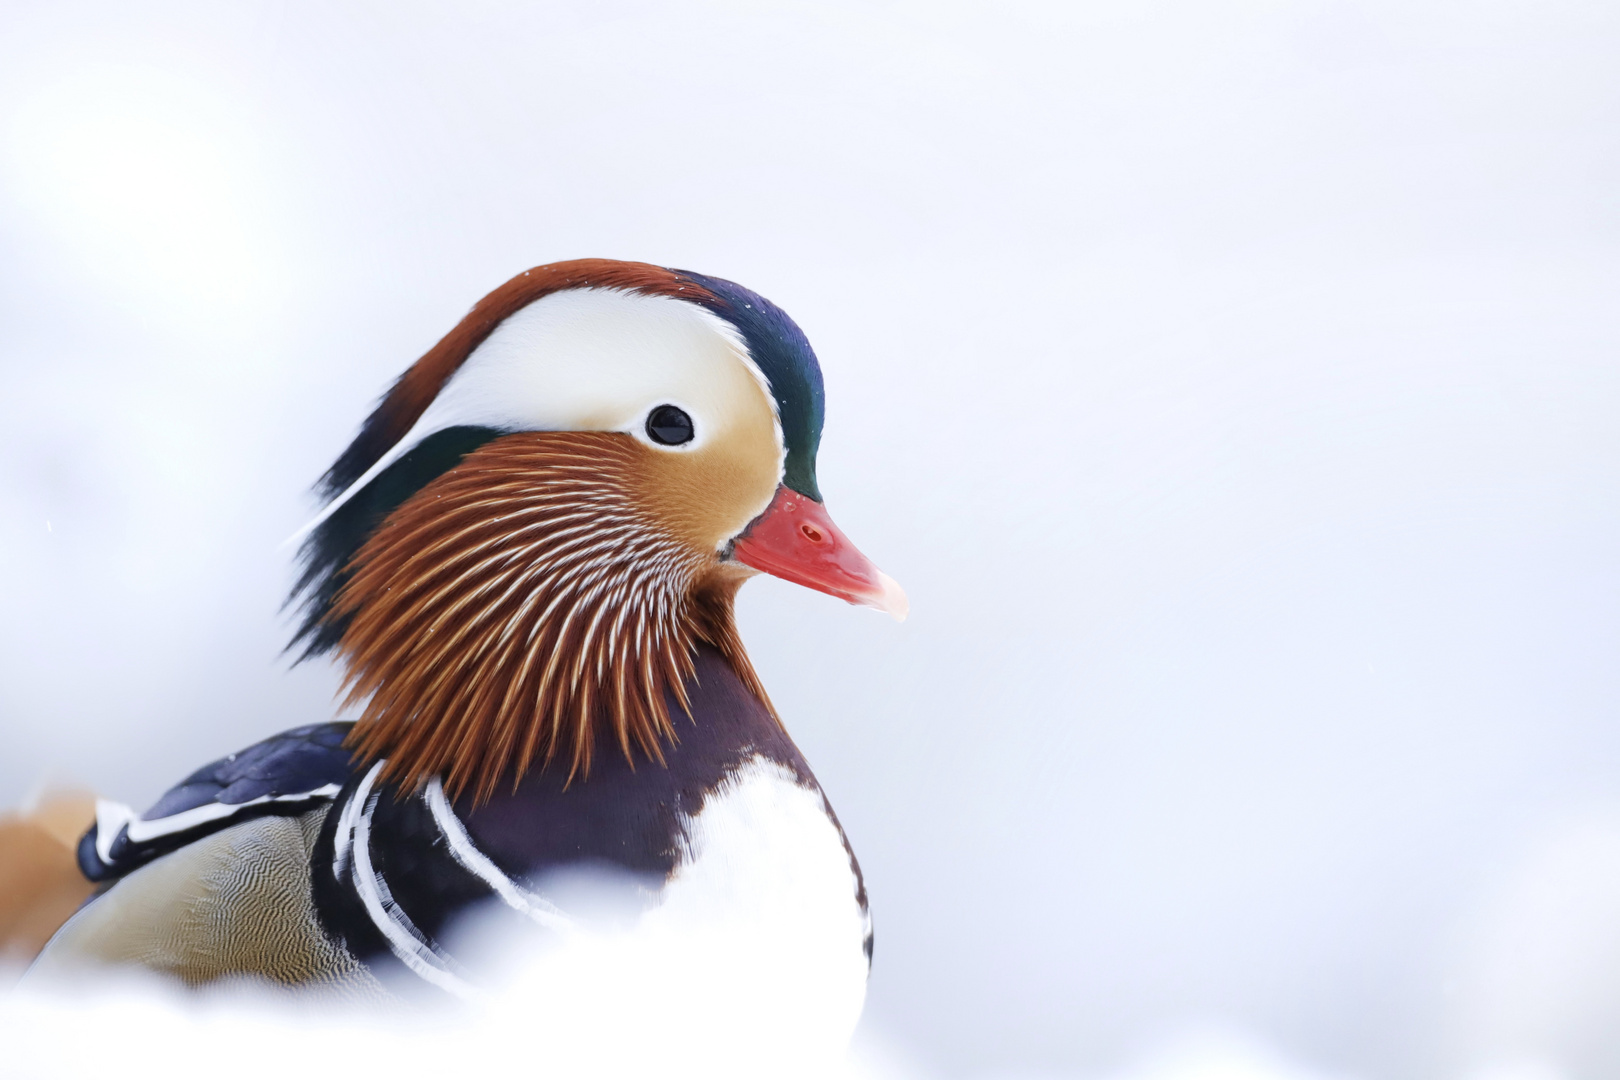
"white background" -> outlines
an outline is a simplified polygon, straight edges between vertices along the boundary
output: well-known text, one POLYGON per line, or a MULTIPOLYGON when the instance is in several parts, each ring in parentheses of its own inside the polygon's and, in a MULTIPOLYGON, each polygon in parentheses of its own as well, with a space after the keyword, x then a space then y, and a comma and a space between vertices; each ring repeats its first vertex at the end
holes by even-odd
POLYGON ((819 351, 829 388, 821 483, 839 523, 912 597, 905 626, 772 580, 745 589, 740 618, 756 664, 842 816, 866 870, 878 925, 868 1022, 915 1069, 934 1076, 1094 1076, 1198 1039, 1257 1046, 1326 1074, 1370 1078, 1620 1076, 1620 11, 1613 3, 756 4, 6 3, 0 9, 0 806, 53 778, 141 804, 202 762, 282 728, 332 716, 333 671, 282 659, 290 535, 314 509, 307 491, 387 384, 489 289, 529 265, 589 255, 649 260, 740 280, 794 314, 819 351))

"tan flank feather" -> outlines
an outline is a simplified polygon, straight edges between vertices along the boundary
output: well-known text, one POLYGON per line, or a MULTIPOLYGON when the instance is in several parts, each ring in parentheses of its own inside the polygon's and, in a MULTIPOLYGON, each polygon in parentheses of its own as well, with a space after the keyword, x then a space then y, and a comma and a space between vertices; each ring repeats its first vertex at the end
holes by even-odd
POLYGON ((76 856, 77 841, 94 819, 94 797, 82 792, 64 792, 46 796, 31 811, 0 815, 0 961, 24 965, 34 958, 53 934, 91 893, 93 887, 79 872, 76 856))

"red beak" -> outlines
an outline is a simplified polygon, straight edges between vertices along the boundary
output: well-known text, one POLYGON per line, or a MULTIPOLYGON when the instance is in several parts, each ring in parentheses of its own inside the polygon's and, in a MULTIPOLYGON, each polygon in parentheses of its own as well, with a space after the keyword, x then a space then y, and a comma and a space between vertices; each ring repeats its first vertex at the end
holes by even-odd
POLYGON ((903 622, 909 610, 908 600, 899 585, 864 556, 835 525, 822 504, 781 485, 766 510, 733 545, 733 556, 744 564, 783 579, 842 598, 849 603, 877 608, 903 622))

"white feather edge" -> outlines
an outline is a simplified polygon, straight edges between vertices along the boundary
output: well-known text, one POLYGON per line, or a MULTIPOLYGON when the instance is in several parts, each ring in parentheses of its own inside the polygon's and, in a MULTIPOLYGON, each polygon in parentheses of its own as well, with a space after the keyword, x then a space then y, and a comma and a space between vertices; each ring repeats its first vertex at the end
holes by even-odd
POLYGON ((105 799, 96 800, 97 854, 104 863, 111 861, 111 847, 121 831, 126 828, 129 843, 143 843, 165 836, 183 832, 201 825, 231 817, 246 809, 271 803, 300 801, 335 797, 341 789, 338 784, 327 784, 306 791, 276 795, 266 795, 239 803, 210 802, 186 811, 153 820, 144 820, 128 805, 105 799))

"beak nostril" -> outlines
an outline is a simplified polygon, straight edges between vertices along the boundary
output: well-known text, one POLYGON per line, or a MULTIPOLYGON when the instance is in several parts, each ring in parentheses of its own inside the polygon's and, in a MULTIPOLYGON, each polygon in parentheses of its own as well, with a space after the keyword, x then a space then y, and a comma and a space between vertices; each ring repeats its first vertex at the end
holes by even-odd
POLYGON ((823 539, 823 533, 810 524, 802 524, 800 529, 804 536, 812 543, 821 543, 823 539))

